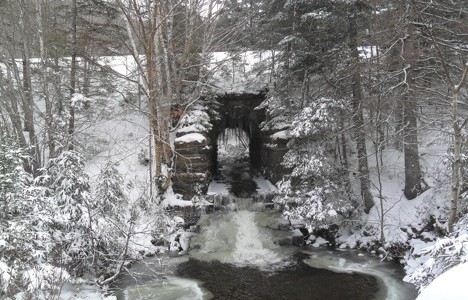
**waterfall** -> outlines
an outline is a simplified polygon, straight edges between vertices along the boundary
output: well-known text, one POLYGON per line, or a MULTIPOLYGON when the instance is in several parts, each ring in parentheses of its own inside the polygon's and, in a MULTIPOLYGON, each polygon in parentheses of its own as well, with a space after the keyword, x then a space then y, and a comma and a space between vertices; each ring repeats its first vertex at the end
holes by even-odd
POLYGON ((269 249, 264 247, 263 242, 268 236, 266 237, 261 233, 254 219, 255 215, 253 212, 243 210, 236 213, 233 218, 237 226, 236 242, 234 251, 232 252, 233 263, 244 266, 248 266, 253 265, 262 268, 281 262, 281 260, 275 252, 269 249))
POLYGON ((201 235, 192 240, 193 245, 198 243, 200 250, 189 253, 195 258, 206 261, 216 260, 242 267, 245 266, 250 266, 262 269, 268 269, 282 267, 285 256, 276 252, 280 247, 274 244, 275 239, 269 229, 261 227, 258 225, 255 219, 261 213, 244 210, 213 214, 209 215, 205 215, 199 224, 204 229, 201 235))

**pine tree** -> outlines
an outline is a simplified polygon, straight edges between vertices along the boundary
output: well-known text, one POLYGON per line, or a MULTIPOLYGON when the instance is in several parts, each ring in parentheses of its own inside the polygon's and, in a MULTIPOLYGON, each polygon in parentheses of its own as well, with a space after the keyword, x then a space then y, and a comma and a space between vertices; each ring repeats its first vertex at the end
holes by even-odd
POLYGON ((53 232, 51 219, 53 215, 46 209, 47 205, 46 199, 42 197, 42 190, 34 186, 31 174, 27 173, 23 168, 24 160, 29 159, 24 150, 18 148, 16 141, 10 137, 2 134, 0 142, 0 201, 0 295, 13 298, 20 292, 24 293, 25 297, 38 298, 43 297, 47 298, 57 293, 61 284, 67 277, 67 272, 58 267, 54 266, 49 256, 53 232))
POLYGON ((48 209, 53 217, 52 221, 57 230, 54 236, 55 240, 55 248, 53 251, 56 259, 62 262, 69 270, 73 270, 74 275, 82 275, 92 267, 92 256, 94 248, 93 216, 92 211, 94 204, 90 195, 90 190, 89 177, 84 171, 84 159, 78 152, 72 151, 64 151, 56 158, 49 160, 41 175, 36 181, 39 186, 45 189, 44 196, 48 198, 50 202, 48 209))

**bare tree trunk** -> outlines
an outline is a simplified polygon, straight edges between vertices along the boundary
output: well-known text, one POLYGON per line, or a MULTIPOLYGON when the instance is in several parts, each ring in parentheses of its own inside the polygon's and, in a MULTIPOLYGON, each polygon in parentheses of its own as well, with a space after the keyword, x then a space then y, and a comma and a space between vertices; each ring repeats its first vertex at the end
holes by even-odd
MULTIPOLYGON (((155 170, 154 174, 158 181, 160 192, 165 191, 169 186, 171 177, 170 170, 172 163, 172 152, 169 135, 171 128, 171 107, 174 95, 180 100, 187 69, 190 61, 190 51, 193 44, 194 32, 201 28, 205 29, 204 36, 206 42, 202 45, 201 64, 208 63, 208 49, 210 45, 213 32, 214 15, 218 7, 214 0, 206 3, 207 7, 200 1, 183 2, 170 0, 154 1, 142 1, 132 0, 128 1, 114 0, 125 18, 128 37, 125 37, 127 45, 136 63, 142 77, 144 89, 148 97, 149 115, 154 144, 154 158, 155 170), (178 6, 187 12, 184 34, 180 34, 174 26, 175 16, 178 6), (203 10, 208 9, 207 24, 206 28, 202 26, 194 26, 199 16, 197 9, 203 10), (138 47, 143 48, 146 61, 141 60, 139 56, 138 47), (176 45, 182 45, 180 49, 176 49, 176 45)), ((195 88, 200 89, 205 85, 198 83, 195 88)), ((199 98, 195 96, 191 103, 199 98)))
POLYGON ((461 157, 462 139, 462 129, 467 121, 460 125, 458 106, 458 98, 459 92, 464 83, 468 73, 468 62, 467 62, 461 79, 459 84, 453 86, 452 107, 452 126, 454 138, 454 155, 453 159, 452 168, 451 188, 452 192, 451 195, 451 199, 450 214, 448 222, 448 231, 453 233, 453 228, 454 224, 457 219, 458 215, 458 202, 460 194, 461 184, 461 163, 462 155, 461 157))
POLYGON ((90 92, 91 80, 91 65, 87 59, 83 61, 84 65, 83 67, 84 69, 84 74, 82 90, 84 95, 87 96, 89 96, 90 92))
POLYGON ((361 75, 359 53, 357 47, 357 39, 356 8, 350 17, 349 21, 350 29, 350 45, 353 64, 352 79, 353 101, 352 99, 353 115, 353 120, 355 127, 355 138, 357 147, 358 165, 358 172, 360 180, 361 194, 364 204, 364 210, 367 214, 374 205, 373 197, 370 191, 369 169, 368 165, 366 144, 363 112, 362 107, 363 99, 362 92, 361 75))
MULTIPOLYGON (((0 100, 5 104, 3 105, 10 119, 14 132, 18 139, 19 145, 22 149, 27 149, 28 145, 25 137, 23 133, 22 121, 19 109, 19 103, 18 98, 13 92, 14 88, 12 85, 14 81, 12 74, 13 73, 19 74, 16 63, 13 58, 11 62, 6 64, 8 67, 6 71, 7 73, 7 80, 8 84, 1 84, 0 87, 6 96, 0 100)), ((31 168, 29 164, 25 163, 25 170, 30 173, 32 172, 31 168)))
POLYGON ((21 53, 22 51, 23 74, 23 98, 22 96, 25 129, 28 133, 29 141, 29 153, 31 157, 31 169, 33 176, 39 175, 39 170, 41 166, 41 160, 38 140, 35 132, 34 111, 32 88, 30 58, 30 44, 28 31, 29 27, 29 13, 27 10, 26 3, 22 0, 20 1, 21 8, 21 17, 20 23, 23 36, 22 41, 22 46, 21 53))
POLYGON ((395 111, 395 120, 394 145, 396 149, 401 151, 403 147, 402 143, 403 135, 404 120, 403 115, 403 101, 404 100, 400 99, 395 100, 397 101, 395 111))
POLYGON ((45 119, 47 139, 47 143, 49 151, 49 158, 54 158, 56 155, 55 146, 55 142, 53 108, 53 104, 50 96, 49 89, 48 62, 48 55, 44 40, 47 34, 45 26, 44 12, 46 1, 36 0, 37 21, 37 25, 39 29, 39 45, 41 61, 42 85, 43 92, 46 110, 45 113, 45 119))
POLYGON ((75 124, 75 112, 74 103, 72 103, 73 97, 76 91, 76 87, 77 57, 77 4, 77 0, 73 0, 72 13, 72 54, 71 59, 70 82, 70 98, 69 109, 68 132, 69 136, 68 149, 73 151, 75 140, 74 142, 75 124))
MULTIPOLYGON (((344 175, 345 186, 346 192, 350 201, 355 208, 359 205, 353 200, 352 193, 352 189, 351 182, 349 176, 349 166, 347 150, 347 145, 346 138, 344 132, 342 132, 340 136, 340 141, 342 156, 342 164, 344 171, 344 175)), ((340 119, 343 120, 343 117, 340 119)), ((341 127, 344 128, 344 126, 341 127)))
MULTIPOLYGON (((185 25, 186 38, 185 38, 183 50, 179 64, 179 69, 177 77, 178 77, 175 83, 175 89, 174 91, 176 96, 179 103, 184 103, 181 100, 181 94, 183 82, 185 79, 186 75, 189 65, 190 50, 193 44, 193 39, 196 13, 195 9, 192 5, 186 8, 185 25)), ((174 67, 172 71, 177 71, 174 67)))
MULTIPOLYGON (((422 191, 422 177, 419 159, 417 112, 417 98, 414 90, 415 86, 414 81, 415 48, 414 33, 414 25, 407 19, 406 30, 406 39, 404 42, 404 68, 406 88, 403 97, 403 116, 404 124, 403 128, 404 150, 405 172, 405 181, 404 194, 408 200, 416 198, 422 191)), ((407 8, 409 13, 413 8, 407 8)))

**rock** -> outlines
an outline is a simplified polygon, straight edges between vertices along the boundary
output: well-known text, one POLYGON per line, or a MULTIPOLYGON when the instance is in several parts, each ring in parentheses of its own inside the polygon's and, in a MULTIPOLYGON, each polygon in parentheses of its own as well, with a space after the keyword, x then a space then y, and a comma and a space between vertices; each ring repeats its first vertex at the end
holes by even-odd
POLYGON ((328 241, 331 246, 337 245, 336 244, 336 239, 338 234, 339 226, 335 224, 331 224, 333 225, 328 226, 328 228, 324 228, 314 231, 314 234, 318 237, 320 237, 328 241))
POLYGON ((288 237, 284 237, 286 238, 281 238, 274 241, 274 244, 281 246, 287 246, 292 245, 292 238, 288 237))
POLYGON ((155 246, 166 246, 166 241, 164 239, 160 238, 155 238, 151 240, 151 243, 155 246))
POLYGON ((383 256, 383 257, 387 256, 387 252, 383 247, 379 247, 377 250, 377 252, 378 254, 383 256))
POLYGON ((294 229, 296 230, 293 230, 292 243, 292 245, 301 247, 305 245, 305 241, 303 233, 298 229, 294 229))

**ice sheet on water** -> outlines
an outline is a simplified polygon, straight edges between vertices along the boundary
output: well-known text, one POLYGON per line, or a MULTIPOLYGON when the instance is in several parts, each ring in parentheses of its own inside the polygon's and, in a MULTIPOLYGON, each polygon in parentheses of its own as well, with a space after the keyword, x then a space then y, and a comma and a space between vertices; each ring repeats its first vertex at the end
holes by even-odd
POLYGON ((372 275, 376 277, 381 287, 379 294, 375 296, 377 300, 390 300, 415 299, 415 289, 398 278, 397 269, 393 268, 387 263, 374 259, 376 258, 360 255, 352 255, 358 253, 354 251, 303 251, 311 256, 303 262, 313 267, 327 269, 341 273, 360 273, 372 275))
POLYGON ((201 289, 197 281, 174 277, 172 277, 163 282, 151 282, 144 285, 140 285, 130 288, 125 291, 125 299, 130 300, 171 300, 175 299, 180 300, 197 300, 210 299, 209 293, 201 289))

